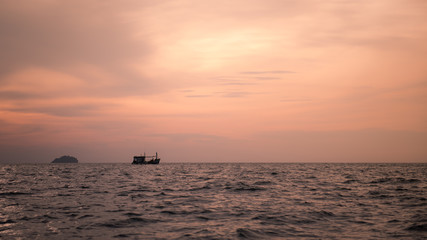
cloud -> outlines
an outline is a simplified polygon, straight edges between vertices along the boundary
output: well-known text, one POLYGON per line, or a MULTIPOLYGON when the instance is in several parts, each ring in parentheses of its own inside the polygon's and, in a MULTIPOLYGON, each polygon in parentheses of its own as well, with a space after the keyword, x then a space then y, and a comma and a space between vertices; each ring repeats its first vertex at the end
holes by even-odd
POLYGON ((179 92, 186 93, 194 92, 194 90, 192 89, 182 89, 184 90, 179 90, 179 92))
POLYGON ((292 71, 287 71, 279 70, 277 71, 250 71, 240 72, 240 74, 252 75, 265 74, 285 74, 296 73, 292 71))
POLYGON ((280 131, 259 133, 253 137, 259 140, 253 142, 259 143, 259 147, 269 152, 272 160, 285 161, 326 162, 425 162, 425 158, 427 150, 424 146, 427 139, 427 132, 403 131, 395 131, 375 129, 363 129, 365 130, 351 131, 280 131))
POLYGON ((195 94, 191 95, 187 95, 186 97, 189 98, 203 98, 210 97, 213 95, 203 94, 195 94))
POLYGON ((222 93, 222 95, 220 96, 227 98, 238 98, 245 97, 253 93, 242 91, 232 91, 230 92, 222 93))
POLYGON ((98 104, 82 103, 79 104, 61 104, 61 106, 43 106, 45 107, 36 106, 20 107, 4 108, 4 110, 13 112, 32 113, 40 113, 49 115, 53 116, 68 117, 79 117, 91 115, 95 115, 100 112, 114 105, 110 103, 109 104, 103 103, 98 104))
POLYGON ((227 139, 226 138, 221 136, 207 134, 187 133, 174 133, 176 134, 170 133, 172 134, 151 134, 147 136, 158 138, 157 137, 167 138, 168 140, 176 142, 176 141, 180 142, 184 141, 197 142, 206 142, 213 141, 218 142, 222 141, 227 139))
POLYGON ((316 48, 334 48, 338 46, 353 46, 368 49, 386 49, 394 51, 401 48, 407 50, 412 44, 414 49, 422 47, 426 37, 423 24, 413 24, 425 22, 427 19, 425 14, 426 4, 422 1, 411 1, 411 5, 401 1, 381 1, 377 2, 369 1, 335 1, 321 4, 317 11, 312 11, 309 16, 312 21, 305 21, 303 26, 299 31, 297 35, 299 47, 316 48))
POLYGON ((150 54, 150 47, 146 40, 136 37, 136 26, 130 21, 125 18, 126 14, 135 7, 140 8, 145 7, 136 1, 132 1, 127 3, 96 1, 32 1, 24 4, 14 1, 1 1, 0 6, 0 30, 1 34, 0 41, 1 50, 0 61, 0 84, 4 75, 30 68, 41 68, 48 69, 69 74, 89 82, 100 82, 104 79, 99 76, 91 74, 85 68, 97 69, 114 78, 114 82, 110 82, 108 87, 104 86, 98 86, 98 91, 93 93, 104 95, 137 94, 147 93, 149 88, 148 80, 130 66, 136 62, 140 61, 150 54))
POLYGON ((0 119, 0 124, 3 128, 0 128, 0 139, 1 145, 12 142, 11 141, 11 140, 14 136, 21 135, 23 136, 33 134, 31 133, 39 132, 45 130, 42 126, 35 124, 27 124, 11 123, 11 122, 0 119))
POLYGON ((254 79, 259 80, 279 80, 283 78, 278 77, 253 77, 254 79))
MULTIPOLYGON (((251 85, 255 85, 259 83, 259 82, 263 82, 275 80, 280 80, 283 78, 276 76, 269 76, 271 72, 265 71, 259 71, 257 72, 240 72, 240 75, 233 76, 221 76, 213 77, 212 79, 216 81, 220 84, 223 85, 238 86, 251 85), (259 75, 266 75, 264 76, 257 76, 259 75), (244 76, 241 75, 242 73, 244 76)), ((271 71, 275 74, 281 74, 278 72, 284 72, 282 71, 271 71)))
POLYGON ((313 100, 311 99, 284 99, 280 100, 280 102, 308 102, 313 100))
POLYGON ((2 2, 0 13, 0 28, 3 36, 1 40, 2 46, 2 67, 4 72, 5 64, 8 68, 15 67, 21 67, 25 65, 48 65, 60 67, 70 63, 81 62, 111 66, 120 62, 125 59, 137 58, 147 49, 144 43, 133 38, 131 26, 120 18, 120 14, 123 9, 113 4, 103 4, 97 1, 49 2, 34 1, 24 6, 20 3, 12 1, 2 2))
POLYGON ((216 76, 218 77, 213 77, 212 79, 217 82, 221 85, 235 85, 239 86, 240 85, 253 85, 255 84, 248 79, 242 79, 241 77, 237 76, 216 76))
POLYGON ((31 99, 43 97, 45 96, 37 93, 25 92, 19 91, 1 90, 0 88, 0 99, 7 100, 13 99, 16 100, 20 100, 31 99))

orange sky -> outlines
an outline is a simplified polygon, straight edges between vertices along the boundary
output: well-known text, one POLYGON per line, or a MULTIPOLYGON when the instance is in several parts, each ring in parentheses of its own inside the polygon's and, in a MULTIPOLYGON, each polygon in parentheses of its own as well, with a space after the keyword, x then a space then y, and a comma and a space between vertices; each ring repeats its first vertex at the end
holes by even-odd
POLYGON ((427 2, 423 0, 333 1, 310 0, 162 1, 62 1, 46 0, 23 2, 0 1, 0 162, 47 162, 66 153, 75 156, 82 162, 130 162, 133 155, 144 152, 151 153, 158 151, 164 162, 223 162, 227 161, 262 162, 427 162, 427 2))

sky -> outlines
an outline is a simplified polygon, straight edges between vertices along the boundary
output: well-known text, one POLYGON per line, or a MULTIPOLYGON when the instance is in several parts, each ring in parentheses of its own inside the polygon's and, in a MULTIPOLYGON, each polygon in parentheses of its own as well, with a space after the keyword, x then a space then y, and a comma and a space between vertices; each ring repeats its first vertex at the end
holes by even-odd
POLYGON ((164 162, 427 162, 427 0, 241 0, 227 1, 173 0, 169 1, 143 0, 108 1, 86 0, 67 1, 45 0, 24 1, 0 0, 0 163, 46 163, 61 155, 73 155, 83 162, 131 162, 133 155, 158 152, 164 162))

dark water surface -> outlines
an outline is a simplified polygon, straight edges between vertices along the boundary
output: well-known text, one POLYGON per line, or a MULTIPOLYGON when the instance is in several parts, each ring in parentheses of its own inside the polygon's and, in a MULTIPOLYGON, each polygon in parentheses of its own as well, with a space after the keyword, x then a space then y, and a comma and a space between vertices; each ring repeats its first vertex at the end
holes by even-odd
POLYGON ((104 239, 117 238, 140 239, 380 239, 427 239, 427 164, 206 164, 162 164, 156 165, 106 164, 74 164, 0 165, 0 238, 49 239, 104 239))

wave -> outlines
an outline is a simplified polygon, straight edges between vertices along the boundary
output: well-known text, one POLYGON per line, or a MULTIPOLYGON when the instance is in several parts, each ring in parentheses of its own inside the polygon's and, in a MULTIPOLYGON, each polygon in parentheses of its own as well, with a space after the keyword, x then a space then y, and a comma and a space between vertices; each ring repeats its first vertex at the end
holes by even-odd
POLYGON ((78 164, 72 168, 58 165, 15 165, 7 171, 0 169, 3 184, 0 193, 0 233, 6 240, 32 237, 46 239, 75 239, 117 238, 144 239, 338 239, 345 237, 349 239, 421 239, 425 236, 427 219, 425 213, 427 202, 425 165, 325 164, 164 164, 154 167, 133 166, 129 164, 78 164))

